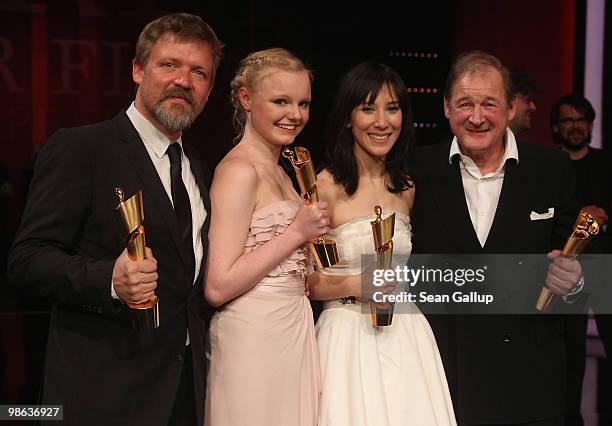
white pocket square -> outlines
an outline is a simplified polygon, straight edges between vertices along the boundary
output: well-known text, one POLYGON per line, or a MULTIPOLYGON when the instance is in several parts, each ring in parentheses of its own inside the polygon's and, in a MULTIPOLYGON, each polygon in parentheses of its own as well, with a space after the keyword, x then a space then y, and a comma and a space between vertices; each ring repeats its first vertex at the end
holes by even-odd
POLYGON ((543 213, 539 213, 534 211, 531 211, 530 215, 530 219, 533 221, 538 220, 542 220, 549 219, 554 217, 554 207, 550 207, 552 208, 548 208, 548 211, 543 213))

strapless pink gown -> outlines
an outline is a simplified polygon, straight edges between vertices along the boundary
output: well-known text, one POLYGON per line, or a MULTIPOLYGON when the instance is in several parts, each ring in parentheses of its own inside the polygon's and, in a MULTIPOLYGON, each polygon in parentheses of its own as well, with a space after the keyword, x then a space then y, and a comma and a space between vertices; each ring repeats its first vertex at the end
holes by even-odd
MULTIPOLYGON (((210 366, 207 387, 205 426, 316 426, 318 416, 319 382, 318 358, 312 311, 304 289, 305 276, 313 270, 305 247, 295 251, 275 268, 251 290, 229 303, 214 315, 210 327, 210 366)), ((298 201, 287 201, 273 203, 254 211, 244 253, 254 250, 276 235, 282 234, 293 219, 300 205, 298 201)))

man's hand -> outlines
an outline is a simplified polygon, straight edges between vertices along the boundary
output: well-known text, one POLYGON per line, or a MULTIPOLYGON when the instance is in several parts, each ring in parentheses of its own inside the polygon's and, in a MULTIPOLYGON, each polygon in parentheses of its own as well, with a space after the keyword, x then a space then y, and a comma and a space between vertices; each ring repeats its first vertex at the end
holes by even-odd
POLYGON ((549 266, 546 281, 546 287, 555 294, 562 296, 567 295, 574 287, 582 275, 582 271, 580 263, 577 260, 568 258, 563 256, 561 250, 554 250, 547 254, 547 257, 552 260, 549 266))
POLYGON ((607 224, 608 220, 608 215, 604 209, 595 205, 590 205, 586 206, 583 206, 582 209, 583 210, 595 218, 595 219, 600 226, 607 224))
POLYGON ((126 302, 135 304, 143 302, 153 297, 157 284, 158 275, 157 272, 157 262, 151 250, 148 246, 145 250, 145 259, 141 261, 134 261, 130 259, 127 253, 127 249, 123 251, 116 261, 113 269, 112 280, 115 291, 118 297, 126 302))

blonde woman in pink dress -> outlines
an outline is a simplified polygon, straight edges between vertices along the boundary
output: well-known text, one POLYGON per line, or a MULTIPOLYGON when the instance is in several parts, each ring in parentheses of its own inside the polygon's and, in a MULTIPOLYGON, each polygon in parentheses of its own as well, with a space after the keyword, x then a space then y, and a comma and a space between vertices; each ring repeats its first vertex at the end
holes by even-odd
POLYGON ((300 60, 284 49, 270 49, 249 54, 243 61, 231 84, 231 96, 242 131, 241 140, 217 166, 210 194, 212 206, 207 269, 205 280, 205 296, 209 303, 219 308, 210 323, 210 365, 207 387, 205 426, 316 426, 318 415, 319 381, 318 359, 312 313, 305 291, 305 276, 313 271, 304 243, 328 231, 329 221, 325 202, 305 206, 293 188, 292 182, 278 162, 281 150, 292 143, 308 121, 311 95, 311 74, 300 60))

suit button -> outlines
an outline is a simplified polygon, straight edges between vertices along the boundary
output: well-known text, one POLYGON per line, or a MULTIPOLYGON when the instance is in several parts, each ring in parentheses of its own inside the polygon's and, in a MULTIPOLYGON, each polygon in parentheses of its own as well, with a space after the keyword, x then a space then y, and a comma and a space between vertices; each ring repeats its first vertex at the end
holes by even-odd
POLYGON ((176 360, 179 361, 183 361, 184 357, 184 354, 179 352, 179 353, 176 354, 176 360))
POLYGON ((503 340, 505 343, 509 343, 511 340, 511 333, 507 333, 506 335, 505 333, 503 340))

